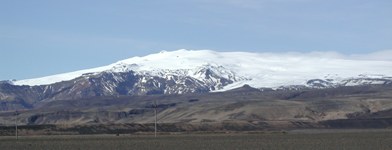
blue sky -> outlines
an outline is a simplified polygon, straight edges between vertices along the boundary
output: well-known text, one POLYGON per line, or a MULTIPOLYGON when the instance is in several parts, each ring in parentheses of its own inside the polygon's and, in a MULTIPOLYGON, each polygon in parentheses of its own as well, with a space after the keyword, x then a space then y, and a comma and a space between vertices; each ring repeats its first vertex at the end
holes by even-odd
POLYGON ((392 49, 392 0, 386 0, 110 0, 0 0, 0 50, 1 54, 0 65, 1 71, 0 80, 32 78, 106 65, 129 57, 140 56, 165 50, 188 49, 210 49, 220 51, 281 52, 334 51, 345 54, 360 54, 392 49))

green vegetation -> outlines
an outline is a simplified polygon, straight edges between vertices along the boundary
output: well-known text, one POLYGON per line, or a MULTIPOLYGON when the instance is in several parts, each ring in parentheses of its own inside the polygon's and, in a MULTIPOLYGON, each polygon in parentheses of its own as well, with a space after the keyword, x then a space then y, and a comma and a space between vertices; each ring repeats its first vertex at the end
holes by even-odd
POLYGON ((31 150, 40 149, 63 150, 76 149, 154 149, 188 150, 193 149, 197 150, 202 149, 262 149, 275 150, 299 149, 303 150, 330 149, 361 150, 376 149, 392 149, 392 131, 367 132, 357 131, 355 132, 295 132, 253 133, 243 134, 245 133, 195 134, 185 134, 165 135, 160 135, 156 138, 151 135, 122 135, 118 136, 114 135, 78 135, 56 136, 25 136, 16 141, 14 137, 0 137, 0 147, 2 150, 15 149, 27 149, 31 150))

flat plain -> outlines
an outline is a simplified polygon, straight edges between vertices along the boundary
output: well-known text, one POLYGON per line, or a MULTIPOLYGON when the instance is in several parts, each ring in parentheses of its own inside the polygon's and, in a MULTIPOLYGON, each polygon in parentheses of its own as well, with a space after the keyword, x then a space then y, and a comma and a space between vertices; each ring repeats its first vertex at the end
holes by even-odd
POLYGON ((160 135, 156 138, 150 134, 139 135, 123 134, 119 136, 113 135, 76 135, 34 136, 23 136, 16 140, 15 137, 7 136, 0 137, 0 150, 7 150, 23 149, 34 150, 42 149, 61 150, 81 149, 85 150, 110 149, 157 149, 184 150, 217 149, 236 150, 234 149, 284 150, 296 149, 305 150, 327 150, 331 149, 338 150, 340 149, 345 150, 388 150, 392 149, 392 130, 355 130, 351 131, 343 130, 333 131, 325 130, 321 131, 313 130, 307 131, 271 132, 239 133, 207 133, 189 134, 181 133, 160 135))

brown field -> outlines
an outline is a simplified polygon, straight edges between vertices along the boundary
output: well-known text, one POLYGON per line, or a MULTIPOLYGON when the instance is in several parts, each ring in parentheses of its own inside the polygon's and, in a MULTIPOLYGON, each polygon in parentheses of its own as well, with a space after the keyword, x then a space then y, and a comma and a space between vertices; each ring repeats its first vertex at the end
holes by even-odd
POLYGON ((58 135, 54 136, 23 136, 16 140, 15 137, 7 136, 0 137, 0 149, 5 150, 26 149, 31 150, 40 149, 63 150, 78 149, 85 150, 89 149, 93 150, 100 149, 166 149, 174 150, 177 149, 181 150, 220 149, 255 149, 278 150, 300 149, 301 150, 324 150, 330 149, 337 150, 341 149, 348 150, 388 150, 392 149, 392 130, 306 130, 304 131, 273 132, 237 133, 220 133, 214 134, 210 133, 206 134, 187 134, 181 133, 160 135, 156 138, 150 134, 138 135, 124 134, 119 136, 113 135, 66 135, 62 136, 58 135))

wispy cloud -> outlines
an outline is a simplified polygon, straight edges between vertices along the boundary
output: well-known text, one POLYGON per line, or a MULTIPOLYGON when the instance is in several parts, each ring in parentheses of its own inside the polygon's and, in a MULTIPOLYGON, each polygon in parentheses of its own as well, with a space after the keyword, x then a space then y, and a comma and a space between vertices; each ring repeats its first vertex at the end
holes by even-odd
POLYGON ((331 59, 332 62, 334 59, 353 60, 360 60, 381 61, 392 61, 392 58, 389 56, 392 56, 392 50, 379 50, 381 51, 376 51, 367 53, 355 54, 356 53, 348 54, 344 54, 339 52, 333 51, 314 51, 300 52, 296 51, 286 52, 260 52, 258 53, 267 57, 277 57, 298 58, 306 58, 327 59, 331 59))
POLYGON ((392 53, 392 49, 390 50, 383 50, 366 53, 358 54, 343 54, 338 52, 332 51, 316 51, 301 53, 294 53, 296 52, 286 53, 292 55, 309 57, 328 58, 342 59, 353 60, 362 60, 381 61, 392 61, 392 53))
POLYGON ((390 50, 386 50, 378 51, 370 53, 364 54, 353 54, 348 57, 355 59, 370 60, 381 60, 379 61, 383 60, 392 61, 392 49, 390 50))

